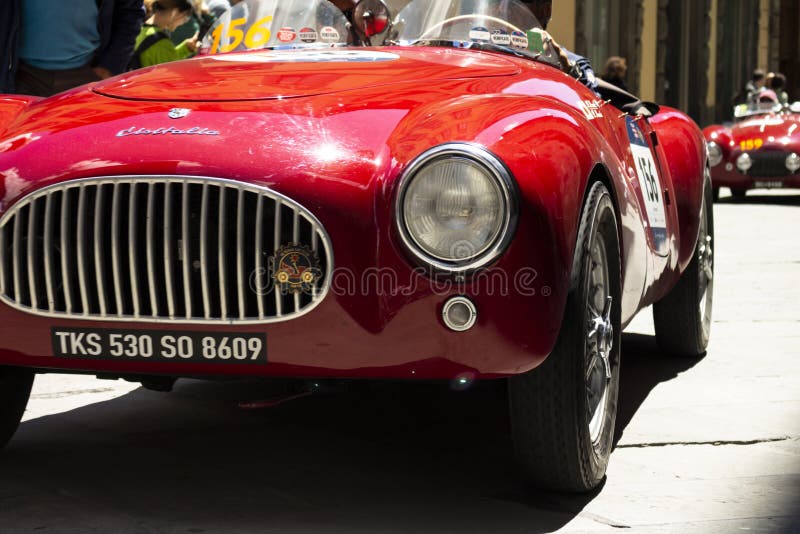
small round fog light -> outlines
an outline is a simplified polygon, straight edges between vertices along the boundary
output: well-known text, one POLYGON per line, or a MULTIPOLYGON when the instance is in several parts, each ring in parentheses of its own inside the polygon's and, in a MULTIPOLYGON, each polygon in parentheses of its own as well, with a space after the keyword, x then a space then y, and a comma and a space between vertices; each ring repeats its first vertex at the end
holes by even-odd
POLYGON ((745 173, 751 169, 753 165, 752 158, 747 153, 743 153, 743 154, 739 156, 736 163, 739 170, 745 173))
POLYGON ((792 173, 796 173, 800 168, 800 156, 795 153, 791 153, 786 159, 786 168, 792 173))
POLYGON ((462 332, 468 330, 474 326, 477 320, 477 310, 474 304, 470 300, 465 297, 454 297, 447 301, 444 306, 442 313, 443 320, 447 327, 456 332, 462 332))

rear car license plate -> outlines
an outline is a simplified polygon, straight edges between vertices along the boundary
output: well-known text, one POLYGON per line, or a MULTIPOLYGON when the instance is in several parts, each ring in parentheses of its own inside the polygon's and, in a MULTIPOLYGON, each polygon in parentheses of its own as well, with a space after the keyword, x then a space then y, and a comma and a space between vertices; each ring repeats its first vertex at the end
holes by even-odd
POLYGON ((136 330, 89 329, 53 327, 51 330, 53 353, 56 357, 124 361, 152 361, 169 362, 266 364, 267 360, 266 334, 223 333, 213 332, 136 330))

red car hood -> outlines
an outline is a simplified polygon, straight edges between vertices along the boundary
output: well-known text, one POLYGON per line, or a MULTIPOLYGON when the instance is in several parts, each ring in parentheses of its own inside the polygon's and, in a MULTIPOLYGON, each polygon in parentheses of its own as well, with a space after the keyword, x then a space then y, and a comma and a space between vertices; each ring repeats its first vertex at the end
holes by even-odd
POLYGON ((96 93, 115 98, 151 101, 239 101, 304 97, 406 82, 477 78, 514 75, 521 71, 518 66, 495 55, 485 55, 455 50, 405 47, 401 48, 320 50, 264 51, 212 56, 152 67, 96 85, 92 88, 96 93))
POLYGON ((789 139, 793 139, 800 143, 800 117, 793 115, 787 116, 764 116, 744 121, 738 124, 731 129, 732 136, 735 143, 745 140, 754 139, 760 139, 767 142, 770 137, 777 141, 789 139))

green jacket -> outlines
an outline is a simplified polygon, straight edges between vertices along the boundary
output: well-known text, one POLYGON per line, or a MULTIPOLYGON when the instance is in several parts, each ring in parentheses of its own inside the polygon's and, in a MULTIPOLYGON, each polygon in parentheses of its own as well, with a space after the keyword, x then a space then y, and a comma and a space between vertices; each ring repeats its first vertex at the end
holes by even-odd
MULTIPOLYGON (((175 46, 169 39, 161 39, 141 53, 141 66, 145 67, 178 60, 188 58, 192 53, 184 43, 175 46)), ((159 29, 151 25, 144 25, 136 39, 135 44, 135 50, 137 50, 141 43, 149 36, 157 33, 159 29)))

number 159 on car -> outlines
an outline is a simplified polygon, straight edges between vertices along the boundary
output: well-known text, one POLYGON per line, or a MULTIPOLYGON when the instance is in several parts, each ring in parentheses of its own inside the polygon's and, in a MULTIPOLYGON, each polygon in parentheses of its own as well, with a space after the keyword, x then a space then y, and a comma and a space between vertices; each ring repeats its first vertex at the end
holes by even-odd
POLYGON ((89 359, 167 361, 171 362, 218 363, 267 363, 266 334, 199 332, 142 331, 94 329, 52 328, 53 353, 56 357, 89 359))

